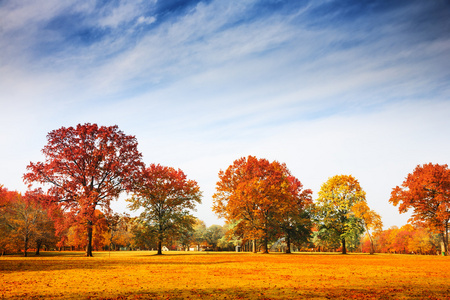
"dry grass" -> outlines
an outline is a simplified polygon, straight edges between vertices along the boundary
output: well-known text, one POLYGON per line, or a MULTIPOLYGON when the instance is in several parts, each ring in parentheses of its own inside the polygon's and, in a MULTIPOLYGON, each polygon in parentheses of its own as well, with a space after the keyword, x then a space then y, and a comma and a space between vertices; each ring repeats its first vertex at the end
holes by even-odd
POLYGON ((172 252, 158 257, 152 252, 117 252, 108 257, 108 252, 94 254, 95 258, 85 258, 81 252, 51 253, 47 252, 40 257, 0 257, 0 299, 35 299, 39 298, 76 299, 302 299, 307 298, 324 299, 347 298, 370 299, 450 299, 450 257, 432 256, 382 255, 293 254, 292 255, 278 254, 220 253, 188 253, 172 252))

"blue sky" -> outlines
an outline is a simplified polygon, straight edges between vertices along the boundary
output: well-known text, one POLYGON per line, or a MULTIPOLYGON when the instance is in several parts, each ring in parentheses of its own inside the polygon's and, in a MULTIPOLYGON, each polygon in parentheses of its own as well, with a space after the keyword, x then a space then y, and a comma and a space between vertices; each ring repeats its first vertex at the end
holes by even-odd
MULTIPOLYGON (((41 150, 46 143, 46 133, 57 128, 89 122, 107 126, 116 124, 127 134, 136 135, 146 163, 157 163, 182 169, 191 178, 197 180, 204 193, 203 203, 195 214, 209 225, 224 222, 214 217, 211 208, 217 173, 242 156, 253 155, 286 163, 292 173, 317 194, 322 183, 335 174, 351 174, 357 178, 366 192, 369 205, 383 216, 384 227, 405 225, 407 218, 388 202, 390 193, 417 165, 430 162, 449 164, 450 144, 450 5, 448 1, 286 1, 280 0, 178 1, 174 0, 126 1, 39 1, 3 0, 0 4, 0 183, 9 189, 25 191, 22 177, 28 162, 42 160, 41 150)), ((115 210, 123 211, 126 205, 122 199, 112 205, 115 210)))

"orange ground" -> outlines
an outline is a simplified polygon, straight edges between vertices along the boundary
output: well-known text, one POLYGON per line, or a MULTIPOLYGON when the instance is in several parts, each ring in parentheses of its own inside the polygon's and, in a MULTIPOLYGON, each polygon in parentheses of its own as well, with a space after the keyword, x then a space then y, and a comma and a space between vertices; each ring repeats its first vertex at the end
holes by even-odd
POLYGON ((450 299, 450 257, 401 255, 371 255, 353 254, 348 255, 330 254, 290 254, 207 253, 166 252, 164 256, 155 256, 153 252, 127 252, 105 253, 94 253, 95 258, 84 258, 82 253, 74 252, 50 253, 45 251, 41 257, 0 257, 0 299, 195 299, 346 299, 350 298, 365 299, 450 299))

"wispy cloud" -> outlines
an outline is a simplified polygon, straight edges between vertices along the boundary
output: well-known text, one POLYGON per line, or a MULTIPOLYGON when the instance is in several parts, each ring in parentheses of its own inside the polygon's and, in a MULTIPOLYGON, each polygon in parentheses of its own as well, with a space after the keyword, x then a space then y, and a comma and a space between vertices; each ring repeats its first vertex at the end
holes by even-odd
POLYGON ((21 176, 29 160, 38 160, 48 130, 89 121, 107 125, 116 124, 126 133, 136 135, 147 163, 156 162, 186 169, 187 174, 199 180, 205 195, 204 204, 198 212, 209 223, 216 221, 209 209, 217 172, 241 156, 252 154, 286 162, 303 183, 317 192, 322 182, 336 173, 354 173, 368 193, 369 203, 387 219, 387 224, 397 224, 396 210, 387 201, 390 189, 401 182, 404 176, 418 164, 430 161, 444 164, 450 145, 443 136, 450 125, 450 36, 450 14, 446 3, 438 1, 257 1, 111 1, 94 3, 90 1, 47 1, 38 4, 10 0, 0 3, 0 125, 2 131, 0 162, 4 171, 0 172, 0 183, 12 188, 22 189, 21 176))

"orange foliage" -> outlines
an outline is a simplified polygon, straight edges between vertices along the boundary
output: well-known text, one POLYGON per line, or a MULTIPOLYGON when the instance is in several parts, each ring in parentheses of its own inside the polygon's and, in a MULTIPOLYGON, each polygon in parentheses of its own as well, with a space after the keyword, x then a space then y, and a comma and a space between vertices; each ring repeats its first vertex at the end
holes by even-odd
POLYGON ((449 230, 450 224, 450 170, 447 165, 432 164, 428 164, 420 165, 415 168, 414 172, 408 175, 402 185, 394 188, 389 201, 395 205, 399 205, 399 209, 400 213, 413 209, 412 217, 410 221, 418 225, 427 227, 440 233, 442 239, 443 251, 448 253, 449 230))
POLYGON ((312 202, 310 196, 311 190, 302 190, 302 185, 299 180, 292 176, 286 166, 276 161, 270 162, 265 159, 259 159, 249 155, 236 160, 224 171, 219 172, 219 180, 216 186, 216 192, 213 196, 214 202, 213 209, 219 216, 223 217, 230 223, 236 224, 233 229, 235 234, 246 240, 253 239, 263 239, 264 252, 268 252, 268 240, 270 235, 275 233, 281 229, 279 224, 286 222, 293 211, 293 206, 299 212, 312 202))

